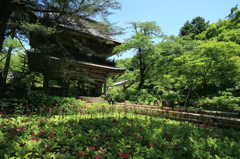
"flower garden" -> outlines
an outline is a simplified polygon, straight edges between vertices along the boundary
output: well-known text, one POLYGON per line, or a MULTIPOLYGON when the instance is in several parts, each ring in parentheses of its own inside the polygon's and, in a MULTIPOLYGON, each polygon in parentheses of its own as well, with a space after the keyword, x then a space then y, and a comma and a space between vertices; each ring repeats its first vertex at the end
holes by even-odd
POLYGON ((222 158, 237 159, 240 155, 240 130, 239 124, 229 128, 219 127, 217 124, 209 126, 185 121, 179 121, 170 119, 166 116, 159 115, 149 110, 138 112, 133 109, 121 106, 104 104, 100 103, 96 104, 87 104, 82 101, 71 98, 49 97, 31 97, 27 99, 18 99, 4 100, 0 101, 0 158, 30 158, 63 159, 88 158, 92 159, 115 158, 130 158, 143 159, 147 158, 156 159, 177 158, 175 159, 196 158, 212 158, 217 159, 222 158))

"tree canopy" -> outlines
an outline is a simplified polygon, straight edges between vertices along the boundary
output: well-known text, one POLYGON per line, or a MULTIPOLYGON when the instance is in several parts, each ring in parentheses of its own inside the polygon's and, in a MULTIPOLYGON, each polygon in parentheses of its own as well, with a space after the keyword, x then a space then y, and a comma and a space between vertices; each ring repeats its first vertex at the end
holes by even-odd
POLYGON ((199 16, 197 17, 196 17, 190 22, 191 21, 186 21, 186 22, 183 27, 180 28, 180 34, 178 35, 182 36, 186 36, 188 35, 193 38, 194 38, 194 36, 199 34, 204 31, 208 28, 209 22, 206 22, 205 19, 199 16))
POLYGON ((114 51, 120 53, 128 50, 133 49, 137 52, 136 53, 132 60, 132 64, 134 68, 138 70, 138 73, 136 81, 140 81, 137 88, 138 90, 142 89, 146 79, 149 78, 149 72, 154 66, 153 58, 157 57, 156 53, 157 53, 159 48, 155 47, 153 39, 162 37, 163 35, 159 26, 157 26, 155 22, 145 22, 143 23, 135 22, 131 24, 135 34, 124 42, 121 46, 116 47, 114 51))

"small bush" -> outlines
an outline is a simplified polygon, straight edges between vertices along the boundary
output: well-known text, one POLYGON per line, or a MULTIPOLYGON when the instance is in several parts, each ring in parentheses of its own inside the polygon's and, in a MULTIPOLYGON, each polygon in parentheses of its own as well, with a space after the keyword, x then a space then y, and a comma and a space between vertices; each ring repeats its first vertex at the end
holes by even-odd
POLYGON ((223 95, 221 96, 209 98, 204 98, 199 102, 201 107, 205 109, 213 110, 226 111, 234 111, 239 110, 240 101, 240 97, 236 97, 227 95, 223 95))
POLYGON ((0 100, 0 114, 10 114, 14 113, 23 114, 30 114, 47 113, 51 112, 52 114, 54 110, 67 110, 68 106, 81 105, 85 104, 85 102, 75 98, 57 97, 46 96, 40 95, 32 95, 34 96, 30 96, 23 98, 9 98, 0 100))
POLYGON ((138 90, 129 88, 129 89, 124 92, 123 92, 121 88, 115 87, 117 88, 113 88, 107 93, 109 93, 108 98, 110 98, 116 102, 123 102, 128 101, 132 103, 145 104, 153 104, 154 100, 158 100, 157 99, 156 95, 149 94, 147 90, 143 89, 139 91, 138 90))

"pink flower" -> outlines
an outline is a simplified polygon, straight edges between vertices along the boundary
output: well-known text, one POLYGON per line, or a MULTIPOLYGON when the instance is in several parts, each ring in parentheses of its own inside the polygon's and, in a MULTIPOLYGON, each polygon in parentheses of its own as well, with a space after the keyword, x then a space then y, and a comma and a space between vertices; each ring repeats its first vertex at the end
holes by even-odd
POLYGON ((20 132, 22 130, 20 129, 16 129, 17 132, 20 132))
POLYGON ((36 133, 33 133, 30 135, 35 136, 36 136, 36 133))
POLYGON ((101 159, 101 157, 102 156, 99 155, 95 156, 95 159, 101 159))
POLYGON ((41 139, 37 138, 33 138, 30 140, 35 141, 39 141, 41 139))
POLYGON ((153 147, 155 145, 152 143, 147 144, 150 146, 148 147, 153 147))
POLYGON ((100 152, 105 152, 105 150, 103 149, 101 149, 100 152))
POLYGON ((97 149, 93 146, 89 148, 92 150, 94 150, 97 149))
POLYGON ((129 158, 130 157, 128 153, 129 152, 122 152, 124 153, 119 153, 119 156, 125 158, 129 158))

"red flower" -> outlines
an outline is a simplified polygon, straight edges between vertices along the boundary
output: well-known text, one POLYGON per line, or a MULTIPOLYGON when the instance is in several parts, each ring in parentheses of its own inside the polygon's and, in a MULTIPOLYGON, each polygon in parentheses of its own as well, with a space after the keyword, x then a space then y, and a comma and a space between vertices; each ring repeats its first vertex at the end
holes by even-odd
POLYGON ((49 136, 50 138, 54 138, 56 136, 52 133, 50 133, 49 136))
POLYGON ((105 152, 105 150, 103 149, 101 149, 100 152, 105 152))
POLYGON ((41 139, 37 138, 33 138, 30 140, 35 141, 39 141, 41 139))
POLYGON ((36 133, 33 133, 30 135, 35 136, 36 136, 36 133))
POLYGON ((218 137, 219 135, 218 134, 214 134, 213 136, 218 137))
POLYGON ((11 130, 10 134, 11 136, 15 136, 17 133, 16 132, 12 132, 11 130))
POLYGON ((125 158, 129 158, 130 157, 128 153, 129 152, 122 152, 124 153, 119 153, 119 156, 125 158))
POLYGON ((101 159, 101 157, 102 156, 99 155, 95 156, 95 159, 101 159))
POLYGON ((118 121, 115 119, 111 121, 114 123, 116 123, 118 121))
POLYGON ((46 132, 43 130, 41 133, 42 138, 44 135, 45 137, 46 132))
POLYGON ((81 152, 77 155, 80 157, 83 157, 87 155, 87 153, 85 152, 81 152))
POLYGON ((95 150, 95 147, 93 146, 89 148, 92 150, 95 150))
POLYGON ((147 144, 150 146, 148 147, 153 147, 155 145, 152 143, 147 144))

